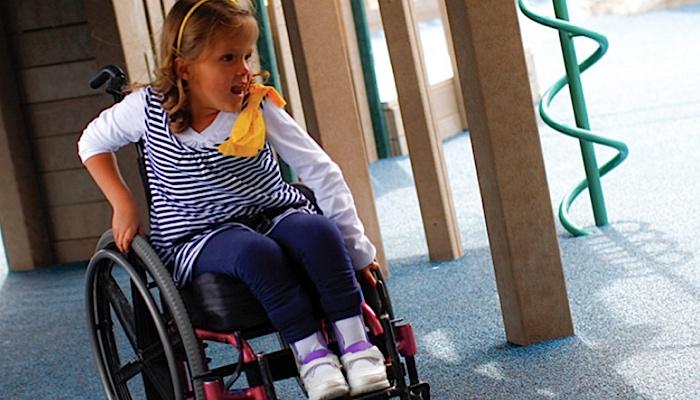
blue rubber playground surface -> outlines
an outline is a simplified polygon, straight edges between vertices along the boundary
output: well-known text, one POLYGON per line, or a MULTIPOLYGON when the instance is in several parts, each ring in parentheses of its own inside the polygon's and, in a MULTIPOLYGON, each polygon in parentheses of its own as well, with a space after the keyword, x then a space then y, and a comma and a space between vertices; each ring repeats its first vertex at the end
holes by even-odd
MULTIPOLYGON (((556 222, 576 336, 525 347, 509 346, 505 338, 488 242, 468 133, 460 133, 443 143, 465 256, 452 262, 429 262, 409 160, 405 156, 379 161, 370 166, 384 243, 392 274, 389 283, 396 313, 413 323, 419 345, 418 365, 421 378, 430 382, 435 400, 492 399, 700 399, 700 237, 697 232, 700 219, 700 167, 698 163, 700 115, 700 6, 695 5, 631 16, 596 17, 585 20, 583 25, 609 36, 610 52, 583 77, 592 128, 596 131, 629 145, 630 158, 602 180, 610 225, 596 229, 585 193, 572 207, 573 221, 593 231, 590 236, 573 238, 556 222)), ((83 287, 84 265, 78 264, 7 274, 5 264, 0 271, 0 399, 95 399, 103 397, 85 333, 83 287)), ((540 125, 540 132, 554 211, 565 192, 584 176, 577 142, 540 125)), ((526 42, 534 49, 540 85, 547 86, 563 69, 555 33, 523 23, 526 42)), ((554 113, 563 120, 572 118, 565 94, 553 104, 554 113)), ((281 399, 298 399, 302 396, 292 381, 278 386, 281 399)), ((613 156, 613 151, 598 149, 599 162, 613 156)))

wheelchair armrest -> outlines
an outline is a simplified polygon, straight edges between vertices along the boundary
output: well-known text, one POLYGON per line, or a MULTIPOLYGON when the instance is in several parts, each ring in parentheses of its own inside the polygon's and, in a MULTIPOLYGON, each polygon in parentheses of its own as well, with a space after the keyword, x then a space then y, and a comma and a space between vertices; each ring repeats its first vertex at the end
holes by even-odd
POLYGON ((386 313, 390 319, 394 318, 393 308, 391 302, 386 286, 385 279, 380 271, 376 270, 372 271, 376 280, 376 286, 366 280, 362 274, 356 274, 366 303, 376 314, 380 316, 386 313))
POLYGON ((323 215, 323 213, 317 202, 316 196, 312 190, 307 186, 301 183, 295 182, 290 185, 300 191, 303 196, 310 202, 315 209, 318 214, 323 215))

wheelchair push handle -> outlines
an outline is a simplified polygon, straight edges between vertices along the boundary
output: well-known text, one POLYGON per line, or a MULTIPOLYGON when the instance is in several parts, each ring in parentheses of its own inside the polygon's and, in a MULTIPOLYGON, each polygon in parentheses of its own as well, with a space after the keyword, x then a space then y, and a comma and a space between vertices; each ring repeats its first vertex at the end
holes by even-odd
POLYGON ((90 87, 93 89, 98 89, 106 83, 106 92, 113 96, 115 102, 121 101, 125 96, 123 89, 126 83, 126 74, 118 67, 114 65, 107 65, 100 70, 89 82, 90 87))

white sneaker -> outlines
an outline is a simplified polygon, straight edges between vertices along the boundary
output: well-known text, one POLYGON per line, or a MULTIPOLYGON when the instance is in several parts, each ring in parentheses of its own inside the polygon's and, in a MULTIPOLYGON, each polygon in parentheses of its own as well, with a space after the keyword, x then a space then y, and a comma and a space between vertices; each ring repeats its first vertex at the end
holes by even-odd
POLYGON ((356 352, 348 352, 341 357, 341 361, 345 369, 347 380, 350 386, 350 393, 352 396, 386 388, 390 386, 387 376, 386 369, 384 362, 384 356, 375 345, 370 348, 356 352))
POLYGON ((315 359, 307 363, 303 364, 299 367, 299 372, 310 400, 323 400, 334 399, 348 395, 349 388, 340 368, 340 363, 334 354, 329 354, 323 357, 315 359))

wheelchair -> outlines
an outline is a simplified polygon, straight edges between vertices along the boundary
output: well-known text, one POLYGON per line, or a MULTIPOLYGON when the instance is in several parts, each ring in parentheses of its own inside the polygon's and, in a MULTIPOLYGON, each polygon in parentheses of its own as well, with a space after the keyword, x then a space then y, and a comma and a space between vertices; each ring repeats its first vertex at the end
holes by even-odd
MULTIPOLYGON (((275 381, 295 378, 303 390, 292 352, 271 325, 262 307, 244 284, 225 275, 201 274, 181 290, 176 287, 169 272, 144 237, 136 236, 127 255, 117 249, 112 233, 108 230, 100 238, 86 271, 85 292, 87 327, 101 382, 107 398, 121 400, 133 398, 191 400, 276 400, 275 381), (207 350, 216 343, 230 351, 233 362, 213 367, 207 350), (256 352, 251 344, 253 339, 269 335, 278 337, 280 349, 267 352, 256 352), (244 375, 248 386, 242 388, 239 379, 244 375)), ((430 400, 430 384, 419 380, 415 361, 416 341, 410 324, 395 317, 385 282, 380 273, 375 271, 376 285, 359 279, 364 298, 362 311, 371 341, 384 353, 390 388, 353 397, 353 399, 375 399, 430 400)), ((107 66, 97 74, 90 84, 95 89, 107 83, 107 91, 119 102, 124 96, 121 90, 127 79, 118 67, 107 66)), ((311 190, 299 188, 315 203, 311 190)), ((143 167, 143 152, 139 145, 140 166, 143 167)), ((331 346, 338 346, 330 336, 331 346)), ((332 329, 326 329, 326 334, 332 334, 332 329)), ((142 167, 142 180, 146 182, 142 167)))

